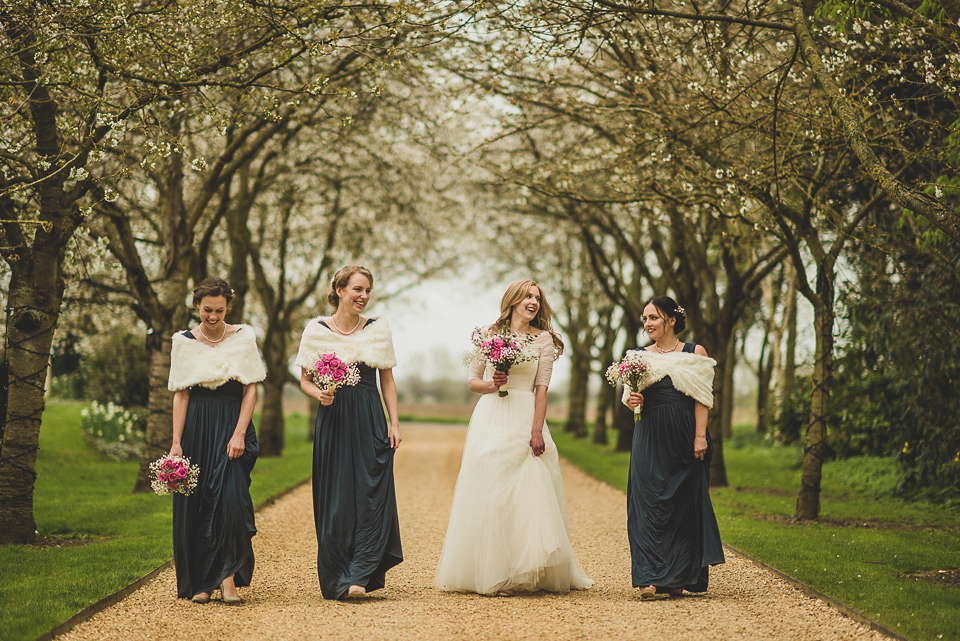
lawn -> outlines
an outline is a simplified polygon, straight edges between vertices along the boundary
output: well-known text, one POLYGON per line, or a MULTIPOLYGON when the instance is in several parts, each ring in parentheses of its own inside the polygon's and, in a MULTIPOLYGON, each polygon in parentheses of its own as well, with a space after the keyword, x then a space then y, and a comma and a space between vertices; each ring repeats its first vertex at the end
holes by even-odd
MULTIPOLYGON (((34 500, 38 532, 55 544, 45 547, 13 545, 0 546, 0 641, 33 640, 79 611, 150 572, 172 556, 171 523, 171 497, 131 493, 139 463, 112 461, 86 445, 80 429, 80 404, 51 402, 44 411, 37 465, 38 474, 34 500)), ((306 419, 301 415, 288 416, 287 445, 283 458, 260 458, 253 472, 251 491, 255 506, 310 477, 312 444, 306 441, 306 419)))
MULTIPOLYGON (((960 639, 960 589, 904 577, 909 572, 955 569, 960 565, 960 510, 922 501, 910 502, 892 496, 896 481, 896 464, 893 459, 865 458, 825 463, 823 470, 821 523, 800 525, 787 522, 794 513, 800 473, 801 448, 775 446, 752 434, 752 426, 737 426, 734 438, 723 448, 730 487, 713 489, 711 493, 723 541, 843 603, 913 641, 960 639)), ((625 491, 630 456, 558 431, 553 434, 562 455, 591 474, 625 491)))

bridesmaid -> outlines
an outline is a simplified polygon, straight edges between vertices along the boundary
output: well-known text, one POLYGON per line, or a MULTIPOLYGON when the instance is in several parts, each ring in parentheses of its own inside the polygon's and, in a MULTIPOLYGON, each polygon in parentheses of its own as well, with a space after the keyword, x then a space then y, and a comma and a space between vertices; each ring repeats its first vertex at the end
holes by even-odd
POLYGON ((253 504, 249 492, 250 476, 259 452, 259 444, 251 418, 256 400, 256 383, 265 379, 265 370, 258 351, 254 330, 248 325, 229 325, 223 320, 233 297, 233 291, 223 279, 210 277, 203 280, 194 290, 193 303, 200 316, 200 324, 192 330, 179 332, 173 336, 168 387, 173 393, 173 439, 169 454, 189 457, 200 469, 198 485, 190 496, 175 494, 173 500, 173 544, 179 598, 189 598, 198 603, 209 603, 212 592, 219 587, 224 603, 241 603, 237 587, 249 586, 253 574, 254 558, 251 539, 256 533, 253 504))
POLYGON ((713 404, 712 390, 715 362, 701 345, 681 342, 676 335, 685 329, 684 310, 669 296, 656 296, 643 309, 644 328, 653 343, 642 352, 648 366, 647 385, 640 395, 625 388, 623 402, 632 410, 642 405, 641 417, 634 430, 628 481, 628 535, 631 553, 633 586, 639 588, 643 600, 663 592, 677 597, 685 591, 706 592, 708 584, 708 566, 725 562, 718 527, 708 490, 708 476, 712 447, 706 424, 708 410, 713 404))
POLYGON ((327 299, 336 311, 332 316, 315 318, 306 324, 295 363, 302 368, 300 386, 304 393, 320 402, 316 421, 313 474, 314 513, 318 544, 318 574, 323 598, 331 600, 360 597, 385 585, 385 571, 403 561, 393 477, 394 452, 400 444, 397 392, 392 370, 396 363, 391 334, 386 319, 363 316, 373 288, 373 274, 364 267, 346 266, 335 272, 327 299), (313 368, 320 355, 332 353, 347 364, 358 364, 361 382, 334 391, 322 390, 313 382, 313 368), (377 386, 377 372, 389 420, 388 424, 377 386))

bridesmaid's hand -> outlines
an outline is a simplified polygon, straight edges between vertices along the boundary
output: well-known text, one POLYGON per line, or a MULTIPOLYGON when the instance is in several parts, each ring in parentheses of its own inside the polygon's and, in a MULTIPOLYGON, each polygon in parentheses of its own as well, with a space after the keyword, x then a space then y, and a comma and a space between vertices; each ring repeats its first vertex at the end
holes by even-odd
POLYGON ((321 406, 329 406, 333 404, 334 398, 335 390, 320 390, 319 402, 321 406))
POLYGON ((530 445, 534 456, 539 457, 545 452, 545 443, 542 432, 534 432, 530 441, 530 445))
POLYGON ((176 456, 183 457, 183 454, 181 445, 177 443, 171 445, 169 453, 170 456, 176 456))
POLYGON ((401 434, 400 433, 399 426, 391 426, 389 429, 389 439, 391 448, 396 450, 399 446, 402 440, 401 434))
POLYGON ((643 395, 639 393, 635 392, 630 392, 630 394, 626 404, 630 409, 635 411, 638 407, 642 408, 643 404, 643 395))
POLYGON ((493 380, 492 378, 493 388, 490 393, 499 391, 500 387, 507 384, 508 376, 507 374, 499 370, 495 370, 493 374, 493 380))
POLYGON ((695 457, 703 461, 707 450, 707 441, 705 436, 696 436, 693 443, 694 449, 694 453, 695 457))
POLYGON ((229 459, 236 459, 243 455, 245 448, 245 433, 234 433, 227 445, 227 454, 229 459))

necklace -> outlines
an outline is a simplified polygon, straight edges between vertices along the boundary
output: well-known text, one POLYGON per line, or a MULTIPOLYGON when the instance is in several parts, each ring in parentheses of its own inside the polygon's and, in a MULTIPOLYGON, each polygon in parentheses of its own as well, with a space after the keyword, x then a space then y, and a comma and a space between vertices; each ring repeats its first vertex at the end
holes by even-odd
POLYGON ((203 329, 203 323, 201 323, 199 327, 201 333, 208 342, 213 343, 217 343, 223 340, 225 336, 226 326, 224 323, 223 329, 221 333, 221 337, 215 340, 209 338, 203 329))
POLYGON ((333 316, 331 316, 330 319, 333 326, 338 333, 342 335, 347 336, 353 334, 360 326, 362 318, 358 317, 357 325, 351 330, 347 332, 342 330, 336 323, 333 316))
POLYGON ((673 352, 680 343, 679 338, 676 343, 671 349, 667 350, 661 349, 658 344, 655 343, 654 346, 657 350, 659 352, 662 354, 673 352))

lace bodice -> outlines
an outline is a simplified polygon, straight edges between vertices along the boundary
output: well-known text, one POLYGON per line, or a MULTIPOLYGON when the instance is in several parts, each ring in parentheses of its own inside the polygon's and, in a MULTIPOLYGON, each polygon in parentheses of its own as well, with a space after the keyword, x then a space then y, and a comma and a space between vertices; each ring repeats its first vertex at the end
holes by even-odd
MULTIPOLYGON (((554 362, 555 350, 552 338, 548 332, 544 331, 533 340, 532 347, 539 352, 539 358, 515 364, 510 369, 507 386, 508 390, 528 391, 532 392, 536 385, 549 386, 554 362)), ((470 379, 478 378, 484 380, 492 380, 494 368, 491 364, 476 363, 472 365, 470 371, 470 379)))

